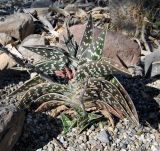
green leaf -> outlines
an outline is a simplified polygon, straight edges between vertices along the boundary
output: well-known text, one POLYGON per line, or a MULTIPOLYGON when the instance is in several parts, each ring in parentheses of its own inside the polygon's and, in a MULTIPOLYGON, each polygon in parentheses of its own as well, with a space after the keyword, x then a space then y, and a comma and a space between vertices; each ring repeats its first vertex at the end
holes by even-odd
POLYGON ((58 60, 62 58, 63 58, 63 57, 68 55, 66 51, 63 49, 59 47, 46 45, 42 46, 44 45, 33 45, 31 46, 22 46, 25 48, 44 57, 49 59, 53 59, 58 60))
POLYGON ((77 106, 76 102, 71 102, 69 98, 65 94, 55 93, 57 92, 53 93, 47 93, 38 97, 36 100, 32 101, 33 104, 40 104, 46 102, 46 101, 55 100, 62 102, 66 103, 64 104, 71 107, 73 107, 77 106))
POLYGON ((62 94, 67 91, 67 89, 65 85, 63 85, 55 83, 42 83, 40 84, 39 84, 31 88, 23 95, 22 99, 21 99, 24 105, 27 104, 27 105, 32 103, 32 101, 35 102, 33 101, 45 94, 52 93, 62 94))
POLYGON ((100 94, 96 96, 97 98, 98 99, 102 100, 99 104, 103 104, 107 105, 106 109, 112 113, 114 110, 115 115, 121 118, 124 116, 128 118, 131 121, 138 125, 138 118, 137 113, 135 109, 134 105, 128 94, 118 80, 112 76, 109 77, 111 77, 110 81, 100 78, 90 78, 88 82, 88 86, 86 90, 87 95, 89 89, 89 95, 90 95, 94 96, 95 92, 99 93, 100 94), (90 93, 93 91, 93 94, 90 93), (99 98, 98 97, 99 95, 99 98), (127 97, 124 97, 125 96, 127 97), (103 100, 103 103, 102 102, 103 100))
POLYGON ((92 78, 89 82, 89 89, 91 84, 93 88, 95 87, 99 90, 99 94, 100 100, 102 100, 106 103, 110 105, 114 110, 116 110, 117 113, 121 113, 127 117, 130 118, 130 117, 123 106, 122 107, 121 102, 124 103, 125 101, 123 97, 117 88, 108 81, 107 80, 97 79, 92 78))
POLYGON ((92 17, 90 14, 87 25, 86 24, 86 28, 84 32, 83 37, 81 41, 79 49, 77 53, 77 58, 81 58, 81 56, 83 53, 89 46, 92 42, 93 38, 93 26, 92 21, 92 17))
POLYGON ((87 118, 86 122, 83 123, 80 128, 79 133, 80 134, 85 130, 91 126, 92 125, 102 120, 103 118, 103 117, 101 114, 100 116, 96 114, 90 113, 88 115, 88 120, 87 118))
POLYGON ((106 30, 104 30, 99 36, 97 40, 90 45, 83 53, 80 60, 83 58, 83 59, 85 58, 89 61, 94 60, 98 60, 102 57, 103 49, 105 43, 103 42, 105 42, 106 30))
POLYGON ((120 92, 116 87, 117 86, 115 86, 109 82, 105 80, 106 81, 102 81, 103 87, 102 91, 101 91, 100 95, 104 101, 107 101, 109 105, 113 107, 117 112, 121 112, 122 114, 130 120, 134 122, 134 119, 131 118, 134 116, 129 107, 126 101, 123 96, 120 92))
POLYGON ((62 113, 60 116, 63 126, 63 130, 64 134, 65 134, 70 131, 71 131, 71 130, 74 126, 76 123, 74 120, 70 120, 66 115, 62 113))
POLYGON ((116 86, 116 87, 120 92, 126 101, 121 103, 123 104, 122 105, 126 107, 128 109, 126 110, 130 115, 130 116, 134 122, 138 125, 139 125, 139 120, 137 112, 133 102, 129 95, 122 85, 120 83, 116 77, 112 76, 111 80, 110 80, 112 84, 116 86))
POLYGON ((8 95, 11 96, 21 93, 25 92, 29 89, 33 87, 38 84, 43 83, 41 82, 45 82, 46 81, 39 76, 35 76, 35 77, 27 81, 21 86, 16 90, 8 95))
POLYGON ((36 69, 37 68, 42 72, 46 74, 52 74, 55 72, 53 71, 62 70, 64 68, 65 64, 69 63, 68 62, 68 59, 64 57, 65 58, 61 58, 58 60, 47 60, 43 62, 41 62, 37 64, 35 64, 36 69))
POLYGON ((78 50, 78 46, 75 40, 74 39, 73 33, 72 35, 67 25, 66 29, 67 27, 67 37, 68 38, 64 37, 64 40, 68 50, 69 56, 73 58, 76 58, 77 50, 78 50))
POLYGON ((121 73, 125 74, 130 75, 130 74, 127 69, 126 69, 115 63, 114 64, 112 60, 111 62, 108 58, 106 59, 102 58, 104 59, 102 59, 98 61, 90 61, 83 64, 77 68, 77 70, 76 74, 74 78, 76 79, 74 80, 80 81, 78 80, 83 80, 88 77, 104 77, 108 76, 112 74, 123 74, 121 73))

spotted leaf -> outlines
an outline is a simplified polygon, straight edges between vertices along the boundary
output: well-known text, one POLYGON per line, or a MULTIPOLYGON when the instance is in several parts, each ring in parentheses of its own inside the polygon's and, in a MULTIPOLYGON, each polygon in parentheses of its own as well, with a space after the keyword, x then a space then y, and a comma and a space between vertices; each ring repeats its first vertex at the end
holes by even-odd
POLYGON ((78 106, 77 105, 77 103, 76 102, 72 102, 71 103, 70 98, 69 99, 66 95, 55 92, 56 93, 47 93, 43 95, 42 95, 35 100, 31 102, 33 103, 31 104, 41 104, 48 101, 53 100, 55 100, 55 103, 57 101, 62 102, 66 103, 64 104, 72 107, 78 106))
POLYGON ((36 64, 35 65, 36 69, 37 68, 42 72, 46 74, 53 74, 54 72, 54 71, 63 69, 66 63, 67 64, 68 63, 68 59, 64 57, 65 58, 61 58, 58 60, 49 60, 36 64))
POLYGON ((44 57, 46 58, 53 59, 57 60, 67 55, 67 52, 61 48, 60 47, 45 45, 46 46, 40 45, 35 45, 31 46, 22 46, 25 48, 44 57))
POLYGON ((24 105, 27 104, 29 105, 32 101, 36 100, 37 98, 47 93, 52 93, 54 92, 62 94, 63 93, 66 91, 66 86, 64 85, 59 84, 55 83, 42 83, 40 84, 39 84, 29 89, 23 96, 21 100, 22 100, 22 102, 24 105), (30 101, 30 103, 28 102, 30 101))
POLYGON ((119 66, 118 64, 110 62, 108 58, 106 59, 102 58, 104 59, 102 59, 98 61, 90 61, 85 63, 78 67, 77 71, 75 75, 75 79, 78 80, 76 81, 83 80, 88 77, 104 77, 108 75, 114 74, 118 74, 122 73, 125 74, 130 75, 130 74, 127 69, 124 68, 119 66))
MULTIPOLYGON (((110 82, 106 80, 101 78, 101 79, 96 78, 92 78, 89 80, 88 87, 91 91, 92 90, 96 88, 99 92, 99 99, 102 100, 111 107, 112 111, 113 111, 119 114, 119 117, 126 117, 131 121, 132 121, 137 124, 137 122, 130 108, 129 108, 127 100, 126 100, 116 86, 114 85, 110 82)), ((133 101, 131 100, 130 100, 131 102, 133 101)))
POLYGON ((99 60, 102 56, 103 49, 105 42, 104 44, 106 34, 106 30, 104 30, 100 35, 96 41, 94 42, 85 50, 81 56, 81 57, 80 61, 83 57, 83 60, 85 57, 88 61, 95 60, 99 60))
POLYGON ((25 92, 29 89, 33 87, 38 84, 45 82, 46 81, 42 78, 38 76, 35 76, 35 77, 27 81, 21 86, 16 90, 9 94, 9 96, 12 96, 16 94, 21 94, 19 93, 25 92))
MULTIPOLYGON (((126 99, 119 89, 117 88, 119 87, 117 87, 108 81, 106 79, 103 84, 103 89, 107 91, 114 96, 114 97, 116 101, 117 102, 111 102, 111 104, 110 105, 114 107, 112 108, 117 108, 118 110, 119 111, 123 113, 125 117, 126 117, 130 120, 137 124, 139 123, 138 120, 138 118, 134 116, 138 115, 137 114, 135 108, 131 99, 130 100, 126 99), (129 104, 132 104, 132 108, 131 109, 129 104)), ((104 91, 102 91, 102 95, 105 95, 104 91)), ((125 90, 125 95, 129 95, 128 94, 125 90)), ((124 89, 121 85, 122 88, 121 89, 123 88, 124 89)))
POLYGON ((139 124, 139 120, 136 109, 134 105, 132 100, 125 89, 124 88, 120 83, 116 77, 112 76, 111 76, 112 78, 110 80, 111 83, 116 86, 116 87, 120 92, 123 96, 126 101, 127 102, 122 102, 122 106, 123 105, 128 108, 127 109, 126 111, 131 115, 131 111, 132 112, 132 116, 131 117, 134 121, 135 123, 139 124))
POLYGON ((77 53, 77 58, 80 58, 82 54, 89 46, 92 42, 93 36, 93 26, 92 21, 92 17, 90 14, 87 25, 86 24, 86 28, 84 32, 83 37, 81 41, 79 49, 77 53))

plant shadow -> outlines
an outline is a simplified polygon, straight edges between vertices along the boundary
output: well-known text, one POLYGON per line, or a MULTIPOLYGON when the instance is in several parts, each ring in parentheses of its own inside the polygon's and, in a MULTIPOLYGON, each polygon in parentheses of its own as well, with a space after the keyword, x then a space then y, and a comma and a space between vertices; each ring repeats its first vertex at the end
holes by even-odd
POLYGON ((6 69, 8 70, 4 70, 0 72, 0 98, 1 100, 1 96, 6 94, 8 90, 9 92, 11 87, 12 89, 14 86, 18 86, 16 87, 20 86, 20 84, 24 83, 27 79, 28 81, 30 77, 29 73, 25 72, 27 71, 22 71, 18 70, 6 69))
POLYGON ((160 89, 150 86, 147 84, 154 82, 158 79, 157 77, 155 78, 148 79, 145 77, 131 77, 133 78, 127 77, 123 77, 122 81, 121 78, 119 80, 127 91, 132 99, 137 111, 139 117, 140 123, 141 124, 145 126, 150 126, 155 129, 158 130, 159 128, 158 126, 160 122, 160 101, 157 101, 159 100, 155 98, 159 95, 160 95, 160 89))
MULTIPOLYGON (((48 142, 53 142, 52 140, 58 136, 62 131, 63 130, 61 121, 57 118, 54 118, 50 116, 43 113, 29 112, 28 112, 26 117, 25 120, 23 129, 22 134, 18 141, 15 145, 13 149, 13 151, 34 151, 38 149, 47 147, 46 144, 50 143, 48 142)), ((54 145, 50 144, 53 146, 53 151, 54 149, 54 145)))

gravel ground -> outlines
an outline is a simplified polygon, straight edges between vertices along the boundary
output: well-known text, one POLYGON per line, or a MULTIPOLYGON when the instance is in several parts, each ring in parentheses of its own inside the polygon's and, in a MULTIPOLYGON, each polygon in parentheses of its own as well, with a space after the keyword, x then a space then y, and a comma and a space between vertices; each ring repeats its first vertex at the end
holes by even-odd
POLYGON ((121 120, 115 118, 116 126, 114 130, 108 123, 107 119, 100 123, 95 124, 85 131, 82 134, 78 135, 77 128, 73 128, 71 132, 67 133, 67 135, 62 135, 62 126, 61 122, 58 118, 54 119, 45 113, 37 113, 29 112, 26 117, 24 128, 22 135, 16 145, 13 151, 56 151, 60 150, 73 151, 160 151, 160 137, 159 106, 159 97, 158 97, 160 85, 159 77, 151 79, 129 78, 124 77, 120 77, 122 83, 132 98, 134 102, 137 109, 140 120, 140 126, 138 127, 131 124, 127 119, 121 120), (63 148, 59 148, 62 144, 63 148))

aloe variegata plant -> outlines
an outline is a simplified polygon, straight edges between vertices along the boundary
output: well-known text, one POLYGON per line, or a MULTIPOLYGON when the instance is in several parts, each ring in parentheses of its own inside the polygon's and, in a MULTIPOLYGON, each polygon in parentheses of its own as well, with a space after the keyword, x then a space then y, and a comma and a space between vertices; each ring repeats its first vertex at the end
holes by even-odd
POLYGON ((73 107, 78 107, 82 103, 79 100, 84 89, 85 82, 88 78, 84 94, 83 95, 83 102, 86 107, 90 104, 89 106, 96 104, 100 109, 104 109, 109 112, 120 118, 127 117, 129 120, 138 125, 139 123, 137 112, 131 99, 126 91, 114 75, 118 73, 130 74, 126 68, 120 66, 110 59, 101 57, 103 52, 104 42, 106 34, 106 29, 101 33, 96 42, 93 41, 93 29, 92 18, 90 15, 80 46, 77 45, 68 28, 68 38, 69 39, 65 38, 66 48, 67 46, 67 51, 61 48, 53 46, 26 46, 26 48, 44 57, 45 61, 34 64, 32 70, 40 71, 39 74, 47 75, 52 76, 55 72, 56 75, 67 79, 67 83, 65 84, 53 82, 49 82, 42 77, 38 76, 30 80, 17 90, 9 95, 9 98, 18 93, 21 94, 21 107, 31 107, 33 105, 39 108, 35 110, 43 111, 46 110, 47 103, 63 102, 67 105, 73 107))

